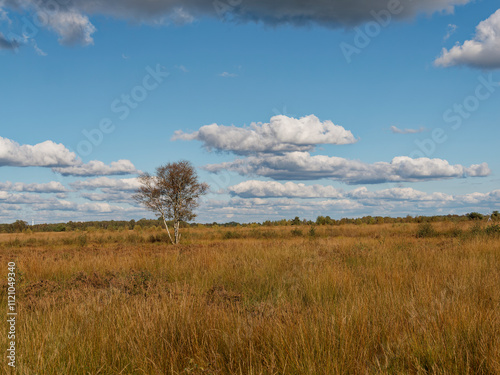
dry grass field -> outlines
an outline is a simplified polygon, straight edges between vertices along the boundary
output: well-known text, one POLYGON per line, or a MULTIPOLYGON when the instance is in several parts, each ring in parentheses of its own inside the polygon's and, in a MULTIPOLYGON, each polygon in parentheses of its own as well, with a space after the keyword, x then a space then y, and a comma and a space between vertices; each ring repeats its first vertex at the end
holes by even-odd
MULTIPOLYGON (((312 234, 309 227, 207 228, 184 229, 181 246, 168 245, 161 231, 107 231, 0 235, 1 295, 2 311, 7 312, 7 262, 14 260, 17 266, 17 374, 243 374, 500 374, 500 236, 485 230, 487 223, 433 223, 436 232, 417 237, 418 224, 318 226, 312 234)), ((3 373, 10 373, 5 358, 2 364, 3 373)))

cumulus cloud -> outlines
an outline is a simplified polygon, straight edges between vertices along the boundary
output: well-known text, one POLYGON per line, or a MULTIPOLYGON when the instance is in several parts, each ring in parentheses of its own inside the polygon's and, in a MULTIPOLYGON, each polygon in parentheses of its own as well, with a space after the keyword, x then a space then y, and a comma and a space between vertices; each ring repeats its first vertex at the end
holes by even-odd
POLYGON ((2 216, 6 214, 11 214, 11 213, 7 211, 16 211, 21 210, 22 206, 18 205, 0 204, 0 216, 2 216))
MULTIPOLYGON (((228 188, 233 197, 228 200, 203 199, 200 211, 200 220, 208 222, 225 220, 248 221, 262 221, 268 219, 290 218, 296 216, 314 218, 319 215, 329 215, 333 217, 356 217, 368 215, 383 216, 399 216, 444 213, 462 213, 474 211, 487 212, 500 208, 500 190, 483 193, 476 192, 468 194, 456 195, 438 192, 423 192, 412 188, 400 187, 371 191, 366 186, 349 191, 338 190, 330 186, 315 185, 309 186, 293 183, 278 183, 274 181, 250 181, 228 188)), ((107 193, 83 193, 82 197, 92 202, 80 203, 63 199, 45 198, 37 194, 13 193, 0 190, 0 217, 5 221, 18 219, 17 211, 21 211, 40 222, 46 221, 93 220, 97 217, 104 219, 127 219, 147 216, 146 211, 140 207, 130 205, 130 192, 117 190, 111 190, 107 193)), ((102 182, 99 186, 107 186, 112 189, 111 184, 102 182)))
POLYGON ((500 204, 500 189, 485 193, 474 192, 474 193, 454 195, 440 192, 427 193, 409 188, 395 188, 376 191, 368 191, 367 187, 363 187, 347 193, 347 197, 358 201, 364 204, 375 204, 382 207, 387 201, 403 202, 407 202, 415 204, 417 208, 423 208, 446 207, 450 208, 465 207, 469 207, 469 210, 473 208, 481 207, 489 209, 494 206, 500 204))
MULTIPOLYGON (((102 14, 135 21, 156 23, 163 22, 167 19, 181 23, 192 22, 194 18, 206 16, 233 20, 237 22, 258 22, 270 25, 276 25, 289 24, 299 26, 311 24, 317 24, 329 27, 347 27, 362 23, 373 19, 373 13, 386 11, 388 7, 388 0, 349 0, 332 0, 327 2, 320 0, 303 1, 277 0, 272 1, 258 0, 246 0, 233 6, 231 2, 215 2, 203 0, 161 0, 153 1, 131 0, 71 0, 58 3, 58 10, 80 12, 86 14, 102 14)), ((397 19, 406 19, 423 12, 430 14, 437 11, 453 12, 455 6, 467 4, 471 0, 401 0, 393 17, 397 19)), ((8 0, 6 6, 13 8, 38 8, 50 10, 54 8, 53 2, 49 0, 8 0)))
POLYGON ((4 9, 23 14, 36 14, 40 21, 58 34, 60 43, 88 45, 93 43, 93 35, 97 30, 88 17, 103 15, 134 22, 155 25, 193 23, 197 18, 208 17, 240 23, 253 22, 271 26, 288 25, 299 26, 318 25, 330 28, 342 27, 347 28, 370 21, 389 13, 391 19, 402 20, 409 19, 421 13, 431 14, 437 12, 452 13, 456 6, 467 4, 473 0, 401 0, 389 7, 387 0, 333 0, 329 1, 319 0, 304 1, 276 0, 272 1, 260 0, 246 0, 234 5, 231 1, 181 0, 157 0, 153 1, 133 0, 66 0, 62 1, 44 0, 7 0, 0 3, 4 9), (388 8, 395 9, 390 14, 388 8))
POLYGON ((89 163, 76 165, 67 167, 62 167, 52 168, 53 172, 59 173, 64 176, 101 176, 118 175, 135 174, 139 172, 129 160, 118 160, 117 162, 113 162, 109 165, 107 165, 101 161, 90 161, 89 163))
POLYGON ((359 161, 320 155, 313 156, 306 152, 292 152, 284 155, 260 156, 253 156, 224 163, 208 165, 203 168, 208 171, 216 173, 222 170, 234 171, 242 175, 254 175, 271 178, 277 180, 305 180, 328 179, 336 180, 351 184, 371 184, 391 182, 410 182, 436 180, 448 178, 475 177, 481 177, 489 175, 491 171, 486 163, 465 167, 461 165, 450 165, 447 160, 423 158, 415 159, 403 156, 394 158, 391 162, 378 162, 370 164, 359 161))
POLYGON ((294 151, 304 151, 313 150, 317 144, 351 144, 357 141, 351 132, 330 121, 321 122, 316 116, 310 115, 298 119, 281 115, 271 117, 270 123, 253 123, 248 127, 227 126, 214 124, 201 127, 198 131, 188 134, 178 130, 172 140, 197 140, 203 142, 204 147, 210 151, 214 150, 231 152, 242 155, 258 152, 263 153, 280 153, 294 151))
POLYGON ((471 165, 471 166, 465 170, 466 174, 470 177, 485 177, 490 175, 491 171, 487 163, 483 163, 479 164, 471 165))
POLYGON ((486 202, 489 203, 500 202, 500 190, 496 190, 491 192, 485 193, 474 193, 463 195, 460 197, 463 199, 464 203, 471 204, 477 204, 486 202))
POLYGON ((0 191, 0 203, 16 204, 27 205, 33 211, 58 211, 62 212, 66 211, 72 212, 76 215, 82 213, 112 213, 135 212, 143 212, 145 211, 137 208, 137 207, 113 205, 107 202, 102 201, 89 203, 79 203, 72 201, 61 199, 51 198, 45 199, 35 194, 7 194, 7 196, 0 191))
MULTIPOLYGON (((6 0, 2 6, 6 9, 10 9, 18 13, 28 12, 32 14, 36 14, 36 21, 30 18, 29 21, 36 24, 45 25, 59 36, 59 42, 64 45, 88 45, 93 44, 93 40, 92 35, 96 30, 95 26, 91 23, 85 11, 78 4, 78 2, 71 1, 35 0, 6 0)), ((0 9, 0 10, 0 16, 7 14, 0 9)))
POLYGON ((426 129, 423 127, 418 128, 420 129, 399 129, 399 128, 395 126, 391 126, 391 131, 396 134, 414 134, 424 132, 426 129))
MULTIPOLYGON (((293 182, 281 183, 274 181, 263 181, 249 180, 228 188, 228 192, 233 196, 244 198, 275 198, 279 197, 308 199, 319 198, 325 198, 345 200, 345 199, 361 201, 365 203, 384 200, 395 201, 452 201, 460 198, 456 198, 452 195, 438 192, 432 193, 427 193, 410 188, 397 187, 376 191, 370 191, 365 187, 361 187, 347 192, 337 189, 332 186, 298 184, 293 182)), ((478 194, 482 199, 486 199, 487 195, 476 193, 473 192, 474 196, 478 194)), ((462 196, 463 200, 470 200, 470 196, 462 196)))
POLYGON ((131 197, 133 192, 141 186, 137 178, 122 179, 114 179, 106 177, 101 177, 93 179, 77 181, 69 185, 76 190, 101 190, 101 192, 87 193, 81 193, 80 196, 87 200, 99 202, 116 202, 127 203, 135 205, 135 203, 131 197))
POLYGON ((416 190, 412 188, 393 188, 376 191, 370 191, 365 187, 361 187, 347 193, 345 194, 350 198, 364 201, 377 200, 409 201, 449 201, 453 200, 453 196, 443 193, 436 192, 431 194, 416 190))
POLYGON ((106 177, 101 177, 97 178, 91 179, 86 180, 76 181, 70 184, 74 189, 79 190, 94 190, 98 189, 107 190, 134 191, 140 187, 140 184, 137 178, 121 179, 114 179, 106 177))
POLYGON ((11 193, 4 191, 0 191, 0 217, 3 222, 16 220, 23 217, 34 218, 38 223, 43 222, 53 222, 73 220, 96 220, 96 217, 109 220, 129 220, 132 218, 148 216, 147 211, 140 207, 125 204, 125 205, 112 204, 118 202, 123 203, 118 200, 110 200, 88 199, 94 201, 87 203, 80 203, 62 198, 58 199, 54 197, 47 198, 40 195, 32 193, 28 194, 24 193, 11 193))
POLYGON ((116 191, 113 192, 95 193, 81 193, 81 197, 88 200, 96 202, 115 202, 135 204, 130 193, 116 191))
POLYGON ((70 151, 63 145, 51 141, 47 141, 34 145, 22 145, 12 140, 6 138, 0 137, 0 166, 9 166, 26 167, 30 166, 45 167, 68 166, 75 165, 78 161, 76 154, 70 151))
POLYGON ((96 29, 89 20, 88 17, 77 12, 73 11, 62 11, 53 13, 49 18, 49 25, 59 36, 59 42, 64 45, 73 45, 80 44, 85 46, 93 44, 92 34, 95 33, 96 29))
POLYGON ((29 205, 42 202, 43 198, 37 194, 27 194, 23 193, 21 194, 15 193, 11 193, 4 191, 0 191, 0 201, 5 204, 27 204, 29 205))
POLYGON ((249 180, 233 186, 229 187, 228 190, 231 195, 246 198, 263 197, 267 198, 272 197, 291 197, 304 198, 338 198, 342 196, 342 192, 331 186, 315 185, 306 186, 305 184, 299 183, 287 182, 283 184, 275 181, 265 181, 249 180))
POLYGON ((435 65, 445 67, 461 65, 484 69, 496 69, 500 68, 500 9, 487 19, 483 21, 477 26, 475 37, 471 40, 467 40, 461 45, 456 45, 449 50, 444 48, 440 57, 435 60, 435 65))
POLYGON ((107 203, 88 203, 80 204, 75 202, 63 200, 47 200, 43 202, 35 204, 30 207, 35 211, 72 211, 80 213, 82 212, 99 213, 111 213, 121 211, 125 211, 128 209, 118 206, 114 206, 107 203))
POLYGON ((54 172, 59 173, 65 176, 94 176, 117 175, 134 174, 139 172, 129 160, 119 160, 108 165, 100 161, 95 160, 87 163, 83 163, 74 152, 69 151, 63 144, 58 144, 50 140, 34 145, 22 145, 12 140, 0 137, 0 167, 6 166, 17 167, 50 167, 54 172))
POLYGON ((48 193, 60 193, 69 191, 59 182, 52 181, 48 183, 33 183, 29 184, 23 183, 14 183, 10 182, 0 183, 0 190, 7 191, 25 192, 48 193))
POLYGON ((354 212, 361 210, 363 205, 350 199, 306 201, 284 198, 271 199, 251 198, 233 198, 228 201, 222 200, 207 200, 203 201, 200 207, 204 213, 203 215, 211 220, 220 220, 221 217, 230 218, 236 218, 239 220, 251 220, 262 221, 268 218, 274 219, 299 215, 310 216, 312 212, 324 213, 332 211, 337 214, 341 213, 354 212))
POLYGON ((393 188, 375 191, 371 191, 364 187, 358 188, 351 191, 339 193, 338 197, 326 199, 320 190, 313 198, 306 189, 303 197, 292 192, 296 189, 290 189, 294 197, 275 197, 285 189, 285 183, 280 187, 274 182, 268 181, 262 183, 269 185, 256 191, 253 184, 243 185, 239 184, 233 198, 229 200, 205 200, 202 205, 202 216, 208 221, 220 221, 221 217, 238 220, 253 221, 262 221, 268 219, 290 218, 296 216, 314 218, 319 215, 329 215, 336 218, 372 215, 379 216, 405 216, 409 214, 416 215, 441 213, 446 214, 454 212, 461 213, 474 211, 489 212, 500 207, 500 190, 484 193, 474 193, 459 195, 455 195, 438 192, 429 193, 409 188, 393 188))

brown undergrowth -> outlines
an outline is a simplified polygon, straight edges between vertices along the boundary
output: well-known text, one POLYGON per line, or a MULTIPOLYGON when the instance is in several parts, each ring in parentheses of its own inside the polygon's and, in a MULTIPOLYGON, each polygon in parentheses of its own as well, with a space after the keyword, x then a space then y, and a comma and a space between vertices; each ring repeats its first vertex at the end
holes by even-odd
MULTIPOLYGON (((156 238, 160 231, 0 235, 0 259, 6 276, 8 260, 16 261, 18 314, 17 331, 18 374, 387 374, 500 374, 500 240, 495 231, 473 223, 432 223, 432 230, 414 225, 386 225, 323 227, 300 227, 302 234, 291 235, 292 227, 262 228, 232 228, 229 236, 227 228, 185 230, 185 243, 176 247, 156 238)), ((6 277, 0 280, 2 306, 6 306, 6 277)))

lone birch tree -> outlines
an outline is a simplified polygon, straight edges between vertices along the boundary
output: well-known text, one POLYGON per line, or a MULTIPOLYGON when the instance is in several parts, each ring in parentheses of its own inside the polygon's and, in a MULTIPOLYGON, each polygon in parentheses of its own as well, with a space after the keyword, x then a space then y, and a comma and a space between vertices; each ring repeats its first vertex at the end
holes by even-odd
POLYGON ((198 201, 199 197, 207 193, 209 186, 205 183, 199 183, 197 174, 190 162, 184 160, 167 164, 156 168, 156 175, 152 175, 145 173, 138 178, 141 185, 133 197, 137 202, 145 206, 147 209, 156 213, 162 218, 169 237, 172 244, 178 244, 181 236, 179 230, 180 221, 189 221, 197 217, 193 210, 199 206, 198 201), (167 222, 169 219, 173 221, 174 237, 172 238, 167 222))

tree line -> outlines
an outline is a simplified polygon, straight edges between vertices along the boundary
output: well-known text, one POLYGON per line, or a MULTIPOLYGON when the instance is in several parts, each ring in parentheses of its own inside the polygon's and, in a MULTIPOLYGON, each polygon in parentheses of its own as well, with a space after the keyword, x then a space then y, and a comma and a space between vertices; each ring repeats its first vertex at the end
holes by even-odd
MULTIPOLYGON (((485 220, 500 221, 500 213, 496 210, 490 215, 484 215, 476 212, 472 212, 465 215, 410 216, 402 217, 365 216, 360 218, 351 218, 333 219, 329 216, 319 216, 314 220, 301 219, 297 216, 293 219, 267 220, 263 222, 241 223, 234 221, 223 223, 214 222, 202 224, 198 223, 190 223, 183 221, 179 222, 179 228, 198 227, 202 228, 221 227, 261 227, 284 226, 317 225, 344 225, 348 224, 363 225, 389 224, 402 223, 415 223, 438 222, 446 221, 457 222, 472 220, 480 221, 485 220)), ((35 232, 91 231, 104 230, 141 230, 162 227, 164 226, 163 218, 155 219, 143 219, 138 220, 120 221, 96 221, 78 222, 70 221, 65 223, 37 224, 33 226, 22 220, 18 220, 10 224, 0 224, 0 233, 19 233, 28 231, 35 232)), ((173 227, 174 222, 167 220, 167 225, 173 227)))

